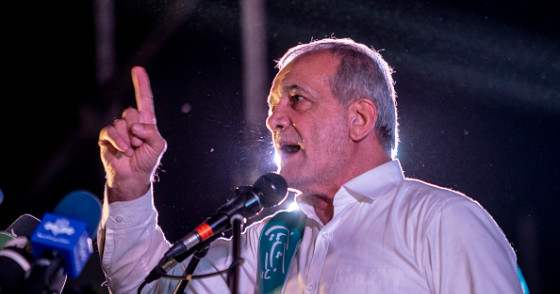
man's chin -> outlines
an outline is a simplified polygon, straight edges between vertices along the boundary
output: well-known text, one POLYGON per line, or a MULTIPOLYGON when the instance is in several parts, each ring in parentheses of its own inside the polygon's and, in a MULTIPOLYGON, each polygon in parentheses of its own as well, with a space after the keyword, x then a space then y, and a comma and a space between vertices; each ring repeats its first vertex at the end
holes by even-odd
POLYGON ((295 189, 299 191, 303 194, 322 194, 324 187, 329 185, 321 181, 320 175, 316 174, 312 175, 303 171, 297 170, 283 169, 279 169, 278 172, 285 179, 287 183, 289 188, 295 189))
POLYGON ((297 188, 293 185, 297 185, 298 181, 298 173, 289 169, 279 167, 277 173, 283 177, 286 181, 289 187, 293 188, 297 188))
POLYGON ((288 185, 288 187, 302 191, 306 190, 306 186, 309 179, 305 180, 307 179, 302 175, 302 173, 296 171, 292 171, 284 169, 285 170, 280 170, 279 174, 285 179, 288 185))

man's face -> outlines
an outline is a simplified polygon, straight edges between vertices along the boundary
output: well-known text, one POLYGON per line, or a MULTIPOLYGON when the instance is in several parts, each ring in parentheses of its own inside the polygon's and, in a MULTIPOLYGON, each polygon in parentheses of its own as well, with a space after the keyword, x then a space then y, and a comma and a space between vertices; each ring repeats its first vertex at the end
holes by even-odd
POLYGON ((330 84, 340 61, 325 50, 299 57, 279 72, 274 81, 269 96, 269 116, 267 120, 267 125, 272 134, 274 145, 281 159, 279 172, 287 181, 290 186, 300 190, 304 193, 320 193, 325 186, 339 183, 342 172, 349 161, 350 154, 349 146, 351 141, 349 137, 346 109, 332 94, 330 84))

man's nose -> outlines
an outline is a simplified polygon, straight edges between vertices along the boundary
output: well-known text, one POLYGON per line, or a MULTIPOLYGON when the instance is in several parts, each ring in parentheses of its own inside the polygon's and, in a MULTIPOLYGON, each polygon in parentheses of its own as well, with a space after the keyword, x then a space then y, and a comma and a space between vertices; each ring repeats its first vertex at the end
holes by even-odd
POLYGON ((268 129, 273 132, 283 130, 287 128, 290 124, 289 111, 285 105, 279 104, 274 109, 269 111, 269 115, 266 122, 268 129))

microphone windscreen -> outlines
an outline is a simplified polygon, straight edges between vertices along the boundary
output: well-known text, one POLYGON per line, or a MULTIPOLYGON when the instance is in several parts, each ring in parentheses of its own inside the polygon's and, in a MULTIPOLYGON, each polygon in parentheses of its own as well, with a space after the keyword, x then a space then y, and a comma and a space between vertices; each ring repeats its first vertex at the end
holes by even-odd
POLYGON ((288 191, 288 187, 287 183, 283 177, 275 173, 267 173, 258 178, 255 182, 253 186, 260 192, 260 201, 262 206, 266 208, 275 206, 281 203, 285 200, 288 191))
POLYGON ((32 215, 28 214, 24 214, 19 216, 15 221, 6 228, 5 233, 9 234, 13 237, 24 236, 30 236, 41 221, 38 218, 32 215))
POLYGON ((84 190, 78 190, 70 193, 61 200, 54 210, 54 214, 85 222, 86 224, 86 230, 91 239, 95 239, 99 223, 101 219, 102 204, 96 196, 89 192, 84 190))

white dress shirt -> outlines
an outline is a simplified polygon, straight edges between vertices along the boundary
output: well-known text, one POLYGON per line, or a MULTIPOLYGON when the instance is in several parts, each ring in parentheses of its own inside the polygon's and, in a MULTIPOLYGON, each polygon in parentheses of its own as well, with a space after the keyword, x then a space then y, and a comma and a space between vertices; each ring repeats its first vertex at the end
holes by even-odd
MULTIPOLYGON (((344 184, 334 197, 334 217, 326 225, 322 224, 311 205, 296 197, 300 211, 308 217, 299 250, 289 270, 283 293, 523 293, 517 274, 516 256, 503 233, 489 214, 476 202, 462 194, 412 179, 405 179, 399 161, 394 160, 367 172, 344 184)), ((150 192, 137 200, 104 204, 105 213, 98 239, 103 268, 112 293, 136 293, 136 289, 170 247, 157 223, 157 215, 150 192)), ((249 226, 242 238, 242 255, 244 259, 239 280, 241 293, 258 293, 257 259, 260 234, 265 224, 265 220, 249 226)), ((213 243, 207 256, 200 262, 194 275, 227 269, 231 263, 230 240, 220 239, 213 243)), ((187 291, 195 293, 230 293, 224 275, 189 282, 187 291)), ((142 292, 173 293, 177 280, 160 279, 146 286, 142 292)), ((173 275, 181 275, 188 261, 168 272, 173 275)))

